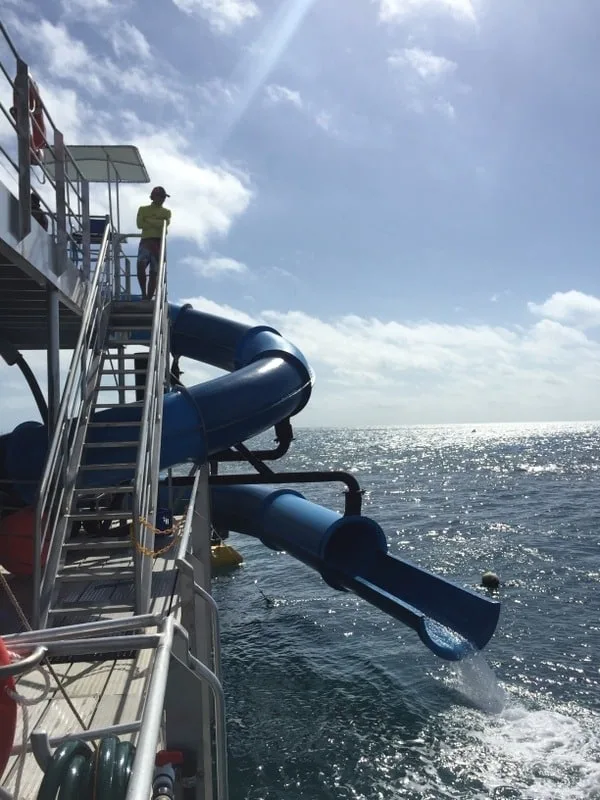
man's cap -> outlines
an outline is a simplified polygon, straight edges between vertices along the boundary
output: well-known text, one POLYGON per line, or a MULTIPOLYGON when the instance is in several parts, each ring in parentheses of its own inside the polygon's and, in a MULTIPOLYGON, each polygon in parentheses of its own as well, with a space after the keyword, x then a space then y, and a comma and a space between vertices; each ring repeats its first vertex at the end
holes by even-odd
POLYGON ((157 186, 153 188, 153 189, 150 196, 151 198, 154 196, 170 197, 170 195, 166 193, 165 188, 161 186, 157 186))

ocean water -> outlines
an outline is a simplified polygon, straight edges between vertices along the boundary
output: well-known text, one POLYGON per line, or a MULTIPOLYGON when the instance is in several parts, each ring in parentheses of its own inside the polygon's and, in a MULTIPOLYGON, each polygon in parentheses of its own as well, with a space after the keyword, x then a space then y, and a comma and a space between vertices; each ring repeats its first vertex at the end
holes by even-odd
MULTIPOLYGON (((427 427, 356 430, 297 430, 292 450, 276 470, 348 468, 365 488, 364 513, 376 519, 385 530, 391 551, 469 586, 477 586, 485 569, 495 570, 503 582, 498 594, 503 604, 498 631, 481 656, 459 666, 439 660, 420 643, 416 634, 354 596, 333 591, 315 573, 284 554, 272 552, 250 538, 232 534, 231 541, 246 557, 243 567, 217 579, 213 588, 222 613, 224 674, 228 708, 231 797, 258 800, 370 800, 460 798, 533 798, 541 800, 593 800, 600 795, 600 427, 592 423, 427 427)), ((308 498, 342 511, 342 486, 302 487, 308 498)))

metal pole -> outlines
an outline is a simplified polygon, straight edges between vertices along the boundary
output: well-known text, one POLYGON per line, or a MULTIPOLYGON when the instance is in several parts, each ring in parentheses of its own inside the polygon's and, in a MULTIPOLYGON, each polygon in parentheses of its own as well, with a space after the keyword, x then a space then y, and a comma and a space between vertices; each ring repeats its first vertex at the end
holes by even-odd
POLYGON ((57 421, 60 402, 60 363, 59 359, 60 353, 59 302, 58 290, 49 284, 46 289, 47 297, 48 325, 47 364, 48 402, 48 430, 49 440, 52 440, 57 421))
POLYGON ((155 758, 163 717, 163 709, 172 648, 174 628, 174 619, 170 616, 166 621, 156 653, 142 718, 136 754, 127 793, 126 800, 145 800, 151 787, 154 770, 155 758))
POLYGON ((119 344, 117 352, 118 376, 117 375, 118 395, 118 402, 123 406, 126 402, 126 384, 124 370, 125 372, 125 347, 119 344))
POLYGON ((115 175, 116 197, 116 231, 120 234, 120 183, 118 174, 115 169, 115 175))
POLYGON ((114 224, 112 200, 112 190, 111 173, 110 169, 111 165, 110 158, 107 153, 106 165, 107 169, 108 201, 109 203, 109 215, 110 223, 113 229, 113 234, 111 238, 111 248, 112 252, 114 281, 113 294, 113 298, 119 298, 121 294, 121 290, 119 270, 119 256, 116 249, 116 242, 117 236, 114 232, 114 224))
POLYGON ((57 246, 56 271, 59 276, 63 273, 67 256, 68 239, 67 232, 66 201, 66 179, 65 156, 64 139, 62 133, 55 129, 54 134, 54 144, 56 161, 55 170, 56 208, 57 232, 57 246))
POLYGON ((29 108, 29 77, 27 64, 17 57, 17 69, 15 81, 16 96, 15 101, 16 124, 18 145, 19 191, 19 239, 25 238, 31 232, 31 188, 30 159, 30 131, 29 108))
POLYGON ((41 641, 61 641, 71 638, 79 638, 89 636, 93 634, 114 633, 124 632, 130 629, 143 629, 158 626, 161 621, 160 615, 154 614, 149 614, 132 618, 122 618, 102 620, 96 622, 80 623, 61 627, 27 631, 15 634, 10 634, 2 637, 6 644, 23 645, 37 644, 41 641))
POLYGON ((229 795, 228 780, 228 761, 226 717, 224 691, 219 680, 209 668, 198 659, 190 653, 189 662, 195 673, 201 677, 211 689, 214 698, 215 712, 214 729, 215 733, 216 767, 216 787, 218 800, 228 800, 229 795))
POLYGON ((89 280, 91 272, 91 241, 90 218, 90 205, 89 182, 83 179, 81 182, 81 200, 82 212, 81 216, 82 232, 83 264, 83 269, 84 277, 89 280))

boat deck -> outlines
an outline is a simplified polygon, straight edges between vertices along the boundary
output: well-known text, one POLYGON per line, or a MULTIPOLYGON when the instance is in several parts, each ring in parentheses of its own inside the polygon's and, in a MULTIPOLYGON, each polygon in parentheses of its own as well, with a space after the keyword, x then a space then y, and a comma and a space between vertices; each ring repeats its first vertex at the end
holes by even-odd
MULTIPOLYGON (((77 717, 50 674, 50 690, 43 700, 27 707, 27 736, 33 731, 45 731, 51 738, 76 733, 81 730, 81 722, 89 729, 133 722, 140 719, 154 652, 150 650, 143 650, 128 657, 115 658, 103 656, 94 661, 79 657, 71 661, 51 659, 52 666, 81 721, 77 717)), ((15 743, 16 755, 12 756, 3 778, 3 788, 21 800, 35 800, 42 774, 32 753, 27 752, 19 788, 17 782, 20 769, 24 716, 21 708, 19 712, 15 743)), ((177 547, 156 558, 154 563, 151 614, 173 613, 178 617, 178 598, 175 593, 177 574, 175 560, 177 547)), ((122 584, 114 586, 91 586, 74 585, 69 600, 97 600, 99 604, 117 599, 126 602, 132 598, 133 586, 122 584)), ((21 678, 16 689, 19 693, 31 700, 44 696, 45 680, 38 670, 21 678)), ((0 587, 0 633, 21 630, 23 626, 11 618, 12 606, 5 592, 0 587)), ((25 603, 30 594, 30 582, 7 578, 19 601, 25 603)), ((121 734, 121 739, 135 740, 136 734, 121 734)), ((75 623, 89 620, 71 617, 68 622, 75 623)), ((89 558, 90 565, 97 563, 97 558, 89 558)), ((130 561, 124 553, 123 562, 130 565, 130 561)))

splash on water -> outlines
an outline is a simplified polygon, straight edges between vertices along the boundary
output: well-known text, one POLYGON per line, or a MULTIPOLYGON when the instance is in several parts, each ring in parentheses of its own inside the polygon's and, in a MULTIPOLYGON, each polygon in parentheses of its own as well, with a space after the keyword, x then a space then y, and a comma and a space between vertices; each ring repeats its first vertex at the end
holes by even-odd
POLYGON ((444 678, 445 685, 459 695, 469 705, 490 714, 499 714, 504 710, 506 703, 506 694, 482 653, 477 651, 461 661, 452 664, 444 678))

